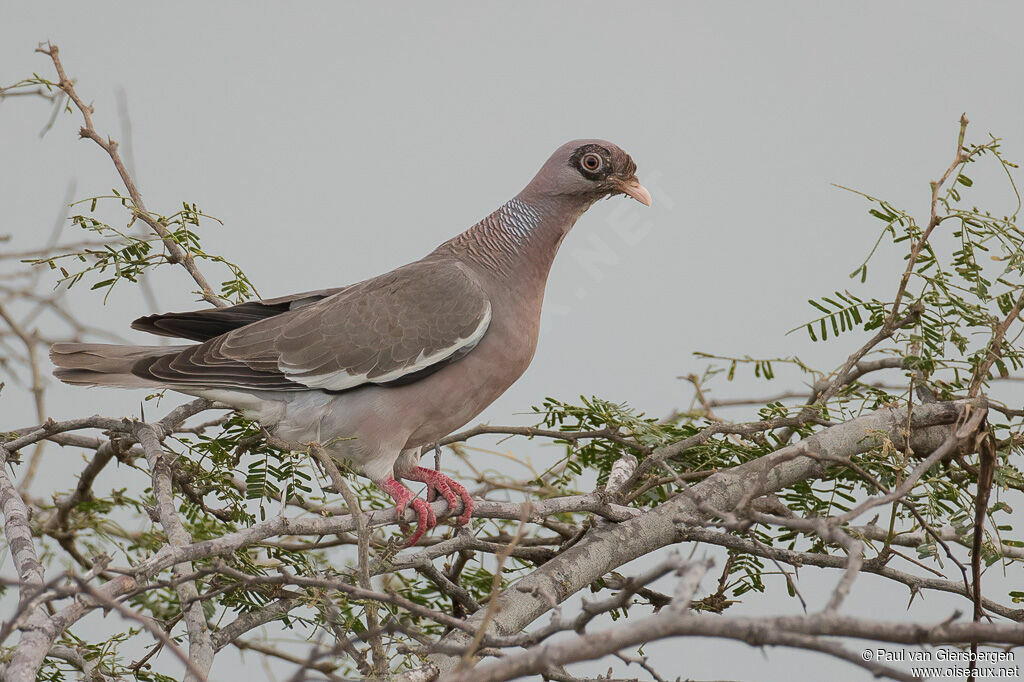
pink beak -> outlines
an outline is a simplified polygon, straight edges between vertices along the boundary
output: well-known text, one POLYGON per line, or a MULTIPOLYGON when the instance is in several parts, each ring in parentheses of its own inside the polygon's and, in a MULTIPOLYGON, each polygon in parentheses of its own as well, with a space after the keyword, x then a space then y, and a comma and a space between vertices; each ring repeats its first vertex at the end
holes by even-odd
POLYGON ((619 190, 633 198, 648 207, 652 206, 652 198, 650 192, 641 184, 635 176, 627 181, 621 181, 617 182, 619 190))

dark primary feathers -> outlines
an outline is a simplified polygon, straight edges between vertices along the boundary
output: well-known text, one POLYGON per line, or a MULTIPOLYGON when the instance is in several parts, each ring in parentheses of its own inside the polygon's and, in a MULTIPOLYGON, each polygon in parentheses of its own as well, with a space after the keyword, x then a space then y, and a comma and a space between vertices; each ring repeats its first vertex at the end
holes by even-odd
POLYGON ((336 287, 275 298, 248 302, 224 308, 214 308, 178 313, 155 314, 139 318, 132 322, 131 328, 156 335, 180 338, 202 342, 257 321, 309 305, 343 290, 347 287, 336 287))

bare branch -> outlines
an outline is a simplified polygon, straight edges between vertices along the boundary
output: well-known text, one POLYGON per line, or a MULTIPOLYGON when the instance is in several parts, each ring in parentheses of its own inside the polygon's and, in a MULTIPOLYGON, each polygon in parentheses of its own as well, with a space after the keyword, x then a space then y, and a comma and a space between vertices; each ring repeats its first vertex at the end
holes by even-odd
MULTIPOLYGON (((147 424, 139 422, 133 430, 145 453, 152 474, 153 484, 153 493, 157 503, 157 515, 171 546, 182 547, 192 543, 192 537, 184 527, 175 508, 170 469, 156 432, 147 424)), ((215 650, 195 582, 191 581, 181 581, 176 586, 189 634, 189 660, 191 665, 185 682, 204 682, 214 659, 215 650)), ((174 565, 173 572, 178 579, 193 569, 185 563, 174 565)))

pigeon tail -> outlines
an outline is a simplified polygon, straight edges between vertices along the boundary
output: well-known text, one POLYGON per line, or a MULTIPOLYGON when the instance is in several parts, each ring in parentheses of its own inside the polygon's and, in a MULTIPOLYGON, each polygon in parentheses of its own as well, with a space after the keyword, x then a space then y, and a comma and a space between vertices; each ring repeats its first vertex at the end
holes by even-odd
POLYGON ((133 366, 141 360, 151 361, 165 355, 178 353, 189 346, 148 346, 89 343, 58 343, 51 346, 50 359, 57 368, 53 374, 63 382, 71 385, 108 386, 127 388, 152 388, 162 386, 160 382, 138 376, 132 372, 133 366))

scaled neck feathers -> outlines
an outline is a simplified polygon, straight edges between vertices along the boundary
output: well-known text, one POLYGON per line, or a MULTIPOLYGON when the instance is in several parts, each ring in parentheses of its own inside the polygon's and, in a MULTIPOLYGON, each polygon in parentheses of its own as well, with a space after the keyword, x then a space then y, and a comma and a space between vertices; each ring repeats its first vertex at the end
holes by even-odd
POLYGON ((562 240, 591 202, 585 204, 565 198, 546 198, 540 201, 533 200, 523 192, 503 205, 472 227, 439 247, 434 253, 442 252, 503 279, 535 276, 544 280, 562 240))

